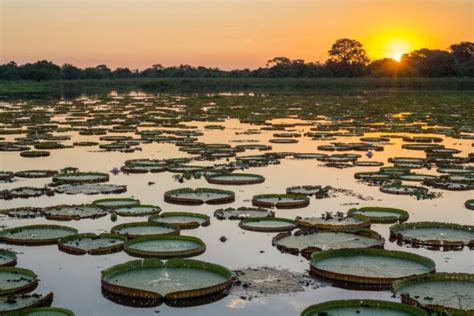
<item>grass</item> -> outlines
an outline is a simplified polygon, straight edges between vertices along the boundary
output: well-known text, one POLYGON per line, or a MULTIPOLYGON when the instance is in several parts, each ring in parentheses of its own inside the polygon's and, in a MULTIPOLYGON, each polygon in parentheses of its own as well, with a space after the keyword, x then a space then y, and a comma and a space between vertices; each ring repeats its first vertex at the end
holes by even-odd
POLYGON ((106 93, 114 90, 121 92, 140 90, 151 92, 173 92, 177 91, 186 92, 203 92, 208 91, 212 92, 237 91, 264 91, 286 93, 294 91, 302 92, 321 91, 338 92, 368 90, 390 90, 462 91, 474 90, 474 78, 133 78, 129 79, 72 80, 35 82, 31 81, 0 81, 0 96, 5 96, 21 94, 44 94, 72 96, 79 95, 83 93, 106 93))

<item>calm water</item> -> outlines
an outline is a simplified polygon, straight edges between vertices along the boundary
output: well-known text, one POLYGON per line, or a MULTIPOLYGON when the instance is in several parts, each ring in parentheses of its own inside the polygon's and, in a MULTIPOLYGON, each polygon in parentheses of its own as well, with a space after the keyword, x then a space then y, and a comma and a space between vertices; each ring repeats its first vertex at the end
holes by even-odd
MULTIPOLYGON (((347 211, 350 207, 373 206, 397 207, 409 211, 411 221, 438 221, 474 225, 474 212, 464 208, 464 201, 474 197, 472 191, 448 191, 432 189, 433 192, 443 192, 442 198, 418 201, 413 197, 380 193, 378 187, 359 183, 353 176, 355 172, 378 170, 371 167, 356 167, 343 169, 327 168, 318 160, 297 160, 289 157, 281 160, 281 164, 248 169, 243 172, 260 174, 267 180, 259 185, 227 186, 208 184, 204 178, 188 180, 183 183, 174 180, 171 172, 123 175, 110 175, 109 183, 127 185, 128 192, 117 195, 67 195, 0 201, 2 209, 27 206, 43 207, 64 204, 81 204, 108 197, 135 197, 145 204, 159 205, 165 211, 179 211, 198 212, 211 216, 211 226, 185 231, 180 234, 200 237, 206 244, 207 251, 194 259, 212 262, 234 269, 269 265, 307 274, 309 262, 304 257, 281 253, 270 244, 274 234, 253 232, 240 229, 237 221, 219 221, 213 217, 213 212, 220 207, 250 206, 252 195, 270 193, 284 193, 287 187, 298 185, 327 185, 351 190, 374 199, 365 201, 347 195, 317 200, 312 198, 309 206, 301 209, 275 210, 276 216, 288 218, 318 216, 327 211, 347 211), (181 206, 164 202, 163 192, 184 187, 204 187, 231 190, 235 192, 236 202, 223 205, 181 206), (228 239, 224 244, 218 240, 224 235, 228 239)), ((161 315, 297 315, 309 305, 334 299, 353 298, 370 298, 400 301, 388 291, 354 291, 328 286, 287 295, 273 295, 247 301, 231 295, 211 304, 186 308, 170 307, 164 304, 158 307, 141 309, 118 305, 104 298, 100 286, 100 271, 113 265, 134 259, 123 252, 99 256, 74 256, 59 251, 56 246, 27 247, 3 245, 18 252, 18 266, 31 269, 39 275, 40 281, 37 292, 54 292, 54 306, 70 308, 78 315, 154 315, 157 311, 161 315)), ((51 150, 51 157, 30 159, 20 157, 18 152, 0 152, 0 170, 13 171, 32 169, 57 169, 72 166, 84 171, 108 172, 114 168, 123 166, 126 160, 139 158, 162 159, 190 156, 172 144, 153 143, 139 145, 143 150, 132 153, 97 152, 97 147, 79 147, 51 150)), ((238 145, 242 141, 257 140, 259 144, 271 145, 274 152, 319 152, 316 147, 332 141, 313 140, 309 137, 300 137, 298 144, 269 144, 273 134, 283 131, 264 131, 255 135, 240 134, 250 129, 259 129, 260 126, 240 122, 230 111, 222 122, 185 121, 185 125, 198 127, 205 135, 197 137, 199 142, 238 145), (225 125, 225 130, 203 129, 208 124, 225 125)), ((321 97, 310 101, 314 106, 312 113, 308 113, 308 106, 301 110, 299 103, 308 101, 303 98, 289 98, 287 108, 294 108, 291 113, 277 114, 271 123, 311 123, 313 126, 296 126, 285 129, 303 134, 318 123, 334 122, 338 118, 347 119, 347 113, 363 108, 366 104, 384 101, 354 97, 337 99, 321 97), (324 116, 318 118, 318 103, 347 103, 348 111, 339 106, 332 111, 322 110, 324 116)), ((388 241, 388 225, 379 224, 371 226, 386 239, 385 248, 413 252, 435 260, 437 271, 474 273, 474 255, 469 249, 447 252, 408 248, 388 241)), ((76 228, 80 233, 91 232, 97 233, 108 232, 112 226, 122 223, 146 220, 146 217, 119 217, 115 223, 109 217, 59 223, 76 228)), ((396 156, 425 157, 424 151, 402 150, 403 139, 393 138, 383 152, 375 152, 370 160, 383 162, 390 167, 387 158, 396 156)), ((157 109, 173 108, 174 113, 182 113, 187 110, 178 97, 169 96, 172 102, 159 102, 158 96, 143 100, 143 94, 116 100, 121 103, 128 102, 139 108, 141 102, 154 102, 157 109)), ((472 140, 448 138, 442 135, 402 133, 409 136, 442 136, 444 147, 462 150, 461 157, 473 151, 472 140)), ((464 114, 466 105, 474 106, 471 97, 460 101, 455 97, 440 100, 445 110, 464 114), (463 107, 448 107, 462 103, 463 107)), ((12 183, 0 183, 0 190, 24 186, 42 186, 50 182, 50 178, 42 179, 19 179, 12 183)), ((14 220, 7 217, 0 217, 0 224, 9 227, 42 223, 58 223, 41 219, 14 220)), ((100 136, 81 136, 76 132, 70 131, 53 135, 69 135, 72 139, 61 143, 68 144, 77 141, 98 140, 100 136)), ((221 98, 232 97, 236 112, 254 101, 248 96, 221 96, 221 98)), ((396 111, 392 113, 386 113, 386 117, 410 117, 390 107, 381 107, 380 111, 396 111)), ((421 115, 406 121, 400 120, 403 124, 423 123, 429 116, 421 115)), ((36 101, 35 109, 50 108, 57 102, 51 101, 43 103, 36 101)), ((103 105, 115 100, 100 101, 91 107, 91 112, 104 108, 103 105)), ((227 162, 222 159, 217 161, 195 161, 191 164, 209 165, 227 162)), ((337 142, 358 142, 360 137, 338 137, 337 142)), ((202 104, 202 111, 212 111, 213 103, 206 99, 202 104)), ((436 168, 413 170, 421 173, 436 174, 436 168)), ((430 114, 432 103, 436 97, 424 100, 430 114)), ((247 151, 238 155, 258 155, 265 152, 247 151)), ((58 121, 65 121, 68 113, 55 115, 58 121)), ((364 137, 379 136, 387 133, 369 132, 364 137)), ((137 137, 134 133, 109 133, 109 135, 127 135, 137 137)), ((23 135, 3 135, 7 141, 23 135)), ((419 104, 420 100, 407 97, 407 101, 419 104)), ((91 97, 78 102, 88 102, 95 99, 91 97)), ((368 160, 364 152, 354 152, 363 154, 362 160, 368 160)), ((279 107, 286 99, 278 98, 279 107)), ((380 127, 385 122, 379 118, 380 127)), ((192 106, 199 107, 199 100, 192 106)), ((13 101, 1 104, 9 106, 13 101)), ((273 104, 269 98, 268 107, 273 104)), ((342 152, 323 152, 329 154, 342 152)))

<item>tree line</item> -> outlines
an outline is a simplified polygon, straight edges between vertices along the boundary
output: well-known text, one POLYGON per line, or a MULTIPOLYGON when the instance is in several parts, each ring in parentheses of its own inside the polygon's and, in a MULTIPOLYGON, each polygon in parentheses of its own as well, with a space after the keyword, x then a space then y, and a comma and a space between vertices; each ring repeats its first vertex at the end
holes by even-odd
POLYGON ((0 80, 32 80, 36 81, 55 80, 99 79, 116 78, 157 78, 161 77, 194 78, 216 78, 220 77, 233 78, 243 78, 247 77, 260 78, 277 78, 300 77, 305 78, 328 77, 360 77, 364 76, 385 77, 399 76, 436 77, 474 77, 474 42, 463 42, 451 45, 448 50, 419 49, 403 55, 400 61, 388 58, 370 61, 362 44, 356 40, 348 39, 338 39, 328 52, 329 58, 325 63, 315 62, 306 62, 301 59, 290 59, 286 57, 276 57, 268 61, 265 67, 261 67, 253 70, 247 69, 241 69, 226 71, 218 68, 184 65, 165 67, 160 64, 156 64, 144 70, 132 70, 128 68, 117 68, 113 70, 105 65, 99 65, 95 67, 80 68, 70 64, 58 65, 46 60, 21 65, 11 62, 0 65, 0 80))

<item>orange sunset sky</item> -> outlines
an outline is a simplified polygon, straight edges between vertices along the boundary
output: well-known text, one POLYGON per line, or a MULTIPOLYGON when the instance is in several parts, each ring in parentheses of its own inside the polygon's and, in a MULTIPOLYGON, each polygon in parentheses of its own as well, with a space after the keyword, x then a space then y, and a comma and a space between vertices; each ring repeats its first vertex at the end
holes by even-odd
POLYGON ((106 64, 113 68, 123 66, 142 69, 158 62, 166 66, 181 64, 202 65, 226 69, 263 67, 267 60, 276 56, 284 56, 312 61, 324 61, 327 57, 327 51, 336 39, 345 37, 356 39, 363 43, 370 58, 375 59, 386 57, 398 58, 403 53, 423 47, 445 49, 451 44, 462 41, 474 41, 474 0, 466 0, 237 0, 0 0, 0 64, 13 60, 20 64, 41 59, 48 59, 60 64, 69 63, 83 67, 106 64))

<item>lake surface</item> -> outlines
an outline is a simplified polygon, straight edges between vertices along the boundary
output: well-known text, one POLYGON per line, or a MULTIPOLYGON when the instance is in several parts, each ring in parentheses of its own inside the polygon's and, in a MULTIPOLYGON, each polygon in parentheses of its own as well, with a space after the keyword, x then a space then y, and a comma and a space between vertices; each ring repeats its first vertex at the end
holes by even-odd
MULTIPOLYGON (((204 95, 157 95, 134 93, 102 96, 85 96, 72 100, 37 99, 5 100, 0 102, 1 129, 21 129, 20 133, 0 135, 5 143, 26 136, 26 129, 47 124, 56 125, 64 130, 44 128, 54 136, 70 136, 69 140, 57 141, 67 146, 84 140, 108 144, 112 142, 99 140, 103 135, 80 135, 79 131, 94 128, 107 129, 107 135, 141 138, 136 132, 159 129, 164 137, 185 137, 176 132, 201 132, 193 142, 230 145, 257 144, 272 146, 268 151, 250 150, 235 152, 237 156, 260 155, 273 152, 341 154, 361 154, 359 161, 383 162, 385 166, 394 166, 387 160, 392 157, 426 157, 425 151, 404 149, 401 145, 409 143, 400 138, 392 138, 383 144, 384 151, 373 151, 369 158, 366 151, 321 151, 316 147, 336 143, 359 143, 361 137, 400 136, 410 137, 427 136, 439 137, 443 146, 460 150, 456 157, 465 157, 473 151, 474 121, 474 96, 461 94, 409 95, 373 95, 367 94, 340 96, 234 94, 204 95), (298 133, 297 143, 270 143, 276 133, 298 133), (333 136, 314 139, 310 133, 340 133, 333 136), (467 137, 457 138, 444 135, 452 133, 467 137), (206 128, 207 125, 220 125, 223 129, 206 128), (132 131, 120 130, 123 126, 130 127, 132 131)), ((20 207, 46 207, 64 204, 86 204, 98 199, 116 197, 138 199, 143 204, 160 206, 163 211, 199 212, 211 217, 211 225, 191 230, 183 230, 180 234, 199 237, 207 244, 207 251, 194 258, 225 266, 231 270, 267 266, 308 274, 309 262, 304 257, 281 253, 271 242, 276 233, 254 232, 240 229, 236 220, 217 220, 212 214, 219 208, 251 206, 253 196, 259 194, 284 194, 287 187, 303 185, 322 185, 340 189, 324 199, 311 198, 308 207, 291 209, 275 209, 275 216, 292 219, 296 217, 318 217, 327 212, 346 212, 352 207, 380 206, 404 209, 410 213, 409 222, 434 221, 474 225, 474 212, 464 206, 464 201, 474 198, 473 190, 451 191, 428 187, 430 192, 443 194, 437 198, 417 200, 414 196, 381 193, 378 186, 369 185, 354 178, 354 173, 378 171, 380 167, 361 167, 333 168, 316 159, 296 159, 289 155, 276 161, 280 163, 252 167, 242 171, 266 177, 263 183, 248 185, 224 185, 208 184, 205 178, 176 180, 177 173, 110 174, 109 184, 127 185, 127 193, 105 195, 61 194, 25 199, 0 200, 1 209, 20 207), (177 205, 164 202, 164 192, 185 187, 231 190, 235 193, 235 202, 219 205, 177 205), (220 242, 220 236, 226 236, 227 242, 220 242)), ((108 267, 135 259, 124 252, 97 256, 75 256, 59 251, 56 245, 31 247, 0 245, 18 252, 18 267, 32 269, 41 279, 36 293, 54 292, 53 306, 69 308, 78 315, 158 315, 223 315, 297 315, 309 305, 336 299, 366 298, 401 301, 389 291, 366 291, 348 290, 328 285, 289 294, 262 296, 248 301, 231 293, 218 301, 200 306, 180 308, 163 305, 151 308, 136 308, 119 305, 103 297, 101 291, 100 272, 108 267)), ((141 149, 129 153, 102 150, 98 146, 51 149, 49 157, 23 158, 16 152, 0 151, 0 171, 18 171, 34 169, 60 169, 73 166, 84 172, 109 172, 124 165, 129 159, 165 159, 203 156, 186 153, 169 140, 137 144, 141 149)), ((409 248, 389 241, 389 224, 376 224, 371 227, 385 238, 385 249, 407 251, 432 258, 438 272, 461 272, 474 273, 474 254, 466 247, 460 251, 435 251, 422 248, 409 248)), ((119 217, 113 222, 110 216, 66 222, 49 221, 44 218, 18 219, 0 216, 0 224, 8 228, 33 224, 60 224, 75 228, 81 233, 97 233, 110 232, 111 227, 122 223, 146 221, 148 217, 119 217)), ((51 182, 51 178, 16 178, 12 183, 0 183, 0 190, 27 186, 42 187, 51 182)), ((225 157, 214 160, 194 159, 189 165, 211 166, 235 161, 235 157, 225 157)), ((412 169, 413 172, 440 176, 435 165, 430 168, 412 169)), ((414 182, 402 182, 408 185, 422 185, 414 182)), ((473 167, 473 162, 461 164, 473 167)))

